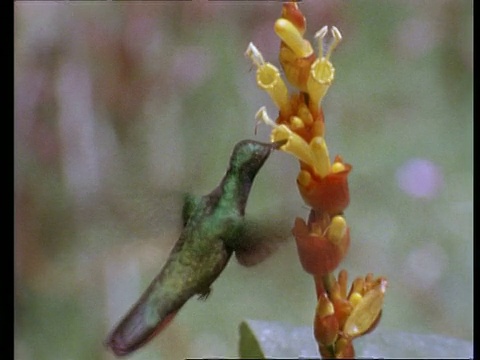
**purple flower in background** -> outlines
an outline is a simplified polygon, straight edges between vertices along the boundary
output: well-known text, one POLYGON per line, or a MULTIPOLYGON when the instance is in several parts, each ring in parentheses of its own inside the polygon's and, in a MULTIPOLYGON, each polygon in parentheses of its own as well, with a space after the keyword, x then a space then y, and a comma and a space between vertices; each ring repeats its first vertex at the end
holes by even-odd
POLYGON ((443 174, 439 166, 426 159, 418 158, 414 158, 409 160, 399 168, 396 173, 396 178, 398 185, 404 192, 413 197, 420 198, 433 198, 438 194, 443 185, 443 174))

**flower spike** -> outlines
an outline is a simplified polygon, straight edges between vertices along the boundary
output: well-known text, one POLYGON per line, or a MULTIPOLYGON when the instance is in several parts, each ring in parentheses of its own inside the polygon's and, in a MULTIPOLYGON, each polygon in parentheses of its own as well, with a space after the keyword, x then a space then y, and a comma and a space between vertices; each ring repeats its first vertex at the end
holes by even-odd
POLYGON ((281 40, 279 58, 286 80, 299 91, 290 95, 278 69, 264 60, 259 50, 250 42, 245 53, 257 68, 256 78, 258 86, 268 93, 279 110, 276 120, 269 117, 265 107, 261 107, 256 114, 256 127, 261 123, 271 126, 270 141, 275 142, 284 140, 280 149, 298 158, 300 168, 297 177, 297 187, 302 198, 311 209, 307 221, 297 217, 292 230, 301 266, 305 271, 313 276, 317 298, 317 304, 313 327, 320 354, 324 358, 353 358, 355 353, 352 341, 356 338, 372 331, 380 321, 387 282, 383 277, 375 279, 371 273, 355 279, 348 290, 348 275, 345 270, 339 271, 337 279, 333 273, 347 254, 350 244, 350 229, 343 214, 349 203, 348 175, 353 167, 337 155, 331 163, 325 136, 325 122, 322 106, 323 99, 335 79, 335 69, 330 60, 334 51, 343 38, 336 26, 324 26, 314 35, 319 48, 315 53, 309 41, 303 38, 306 28, 306 21, 295 0, 282 5, 282 16, 274 23, 274 30, 281 40), (330 32, 332 39, 327 43, 326 38, 330 32))

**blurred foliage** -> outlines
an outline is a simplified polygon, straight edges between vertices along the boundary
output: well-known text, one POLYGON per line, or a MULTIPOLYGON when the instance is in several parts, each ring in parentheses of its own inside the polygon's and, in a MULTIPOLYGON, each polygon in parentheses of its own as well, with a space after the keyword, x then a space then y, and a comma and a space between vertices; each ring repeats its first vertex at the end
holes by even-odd
MULTIPOLYGON (((179 233, 182 192, 189 191, 202 195, 214 188, 223 175, 234 143, 245 138, 268 140, 268 128, 254 133, 254 113, 264 104, 274 114, 268 95, 256 88, 254 71, 243 53, 252 40, 268 60, 277 65, 278 43, 271 26, 280 13, 280 2, 217 2, 204 0, 189 2, 161 1, 153 2, 14 2, 15 161, 15 356, 19 359, 114 359, 101 345, 107 333, 159 271, 179 233)), ((324 103, 328 143, 332 155, 339 153, 353 166, 350 182, 351 203, 346 213, 351 230, 352 245, 344 265, 352 278, 372 272, 390 279, 381 327, 406 331, 442 334, 467 340, 473 338, 473 45, 473 1, 305 1, 300 5, 307 18, 309 39, 322 25, 336 25, 345 39, 333 56, 337 77, 324 103), (413 158, 428 159, 441 170, 442 186, 434 198, 415 198, 402 190, 395 179, 400 167, 413 158)), ((312 279, 301 270, 292 240, 264 263, 247 270, 232 261, 213 287, 213 292, 206 302, 191 300, 167 329, 131 359, 237 356, 237 327, 243 318, 283 321, 310 327, 316 304, 312 279)), ((291 224, 296 216, 308 215, 296 189, 297 161, 283 153, 275 153, 261 171, 252 191, 246 213, 254 218, 276 216, 291 224)))

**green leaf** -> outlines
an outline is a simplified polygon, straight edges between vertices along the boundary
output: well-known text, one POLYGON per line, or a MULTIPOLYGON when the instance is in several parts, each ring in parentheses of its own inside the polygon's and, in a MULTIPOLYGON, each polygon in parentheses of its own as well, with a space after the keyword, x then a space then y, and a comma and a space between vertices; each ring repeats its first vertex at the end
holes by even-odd
POLYGON ((242 322, 239 327, 240 334, 239 349, 239 354, 242 359, 256 358, 257 359, 264 359, 265 357, 259 344, 254 334, 249 326, 246 322, 242 322))
MULTIPOLYGON (((380 325, 373 333, 364 336, 354 341, 356 356, 360 358, 457 358, 473 358, 473 344, 467 341, 436 334, 419 334, 382 329, 380 325)), ((253 320, 246 320, 240 324, 240 355, 243 359, 242 344, 256 344, 258 353, 267 358, 274 357, 294 357, 319 358, 318 348, 314 338, 312 328, 307 326, 299 327, 284 323, 253 320)), ((249 354, 258 358, 253 352, 249 354)))
POLYGON ((306 327, 295 327, 289 324, 278 322, 273 322, 253 320, 246 320, 240 324, 240 357, 243 357, 242 348, 242 344, 252 340, 246 339, 242 339, 242 335, 245 334, 254 339, 262 356, 267 357, 291 357, 295 358, 299 357, 318 358, 317 346, 313 337, 312 328, 306 327), (249 331, 242 331, 242 328, 249 331))

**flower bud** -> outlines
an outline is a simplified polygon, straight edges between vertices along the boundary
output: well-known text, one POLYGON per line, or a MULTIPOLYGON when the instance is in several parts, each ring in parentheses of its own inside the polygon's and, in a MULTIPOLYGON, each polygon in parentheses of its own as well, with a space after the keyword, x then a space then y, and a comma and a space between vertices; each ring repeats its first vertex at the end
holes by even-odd
POLYGON ((319 344, 328 345, 332 344, 338 337, 339 325, 337 318, 336 318, 333 305, 328 298, 327 294, 323 292, 318 299, 314 321, 314 335, 316 339, 319 344))

